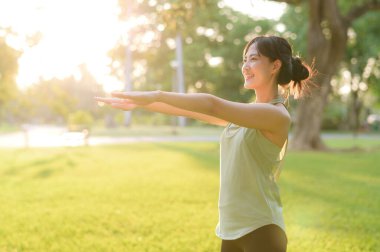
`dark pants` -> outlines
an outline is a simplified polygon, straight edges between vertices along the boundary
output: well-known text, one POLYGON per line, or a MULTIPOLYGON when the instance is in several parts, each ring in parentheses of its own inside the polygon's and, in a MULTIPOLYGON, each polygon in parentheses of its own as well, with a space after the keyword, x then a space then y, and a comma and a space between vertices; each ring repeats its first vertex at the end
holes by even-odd
POLYGON ((286 252, 287 246, 287 237, 284 231, 278 226, 274 224, 270 224, 261 227, 237 239, 233 240, 222 240, 221 252, 286 252))

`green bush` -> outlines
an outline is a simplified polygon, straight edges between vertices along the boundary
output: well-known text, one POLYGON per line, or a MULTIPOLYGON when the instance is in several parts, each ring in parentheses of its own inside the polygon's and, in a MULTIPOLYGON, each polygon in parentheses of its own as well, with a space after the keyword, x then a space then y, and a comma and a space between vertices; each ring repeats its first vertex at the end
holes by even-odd
POLYGON ((326 107, 323 114, 322 121, 322 130, 336 130, 340 129, 341 126, 345 117, 346 109, 345 105, 342 103, 338 101, 331 101, 326 107))
POLYGON ((86 129, 90 129, 93 123, 94 123, 94 119, 92 115, 89 112, 85 111, 79 110, 72 113, 70 113, 68 117, 68 127, 70 131, 80 131, 86 129))

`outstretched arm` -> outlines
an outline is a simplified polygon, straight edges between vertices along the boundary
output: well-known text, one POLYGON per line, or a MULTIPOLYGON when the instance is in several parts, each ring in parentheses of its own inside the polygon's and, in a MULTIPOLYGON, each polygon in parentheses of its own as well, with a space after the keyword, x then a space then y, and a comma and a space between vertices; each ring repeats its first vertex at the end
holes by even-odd
POLYGON ((178 116, 183 116, 203 121, 207 123, 208 123, 220 126, 226 126, 228 122, 225 121, 221 119, 208 115, 191 111, 179 108, 165 103, 159 102, 155 102, 148 105, 142 106, 140 107, 142 108, 149 111, 164 113, 166 114, 178 116))
POLYGON ((125 110, 131 110, 135 108, 141 108, 148 111, 157 112, 171 115, 180 116, 184 116, 195 119, 200 120, 212 124, 220 126, 227 126, 228 122, 218 118, 208 115, 201 113, 183 109, 161 102, 143 102, 147 105, 138 104, 130 99, 121 99, 109 98, 95 97, 96 100, 102 102, 109 104, 113 107, 125 110))
POLYGON ((213 95, 204 93, 188 94, 181 94, 170 92, 166 92, 158 91, 156 94, 156 100, 167 104, 174 105, 180 108, 197 112, 212 116, 244 127, 251 128, 273 132, 276 132, 284 130, 284 126, 290 127, 290 117, 286 110, 268 103, 244 103, 229 101, 213 95))
MULTIPOLYGON (((265 103, 249 103, 251 104, 229 101, 210 94, 202 93, 180 93, 160 91, 149 91, 145 92, 134 91, 130 92, 114 92, 111 94, 115 97, 122 98, 124 103, 129 103, 130 110, 138 106, 145 106, 157 102, 163 103, 177 108, 202 114, 217 118, 227 122, 231 122, 240 126, 273 132, 284 131, 284 125, 288 127, 290 124, 290 117, 286 110, 274 105, 265 103)), ((119 108, 128 109, 128 105, 123 104, 123 107, 119 106, 119 108)))

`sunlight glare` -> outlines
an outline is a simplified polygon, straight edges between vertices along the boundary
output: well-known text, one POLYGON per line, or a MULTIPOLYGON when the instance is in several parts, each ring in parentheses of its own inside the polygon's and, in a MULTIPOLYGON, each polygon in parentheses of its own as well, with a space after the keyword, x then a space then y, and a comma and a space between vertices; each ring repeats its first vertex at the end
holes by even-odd
MULTIPOLYGON (((41 0, 24 1, 20 0, 8 1, 0 0, 0 22, 11 27, 21 38, 36 32, 42 32, 42 38, 36 46, 32 47, 25 45, 18 47, 23 53, 19 60, 19 74, 16 80, 21 89, 33 83, 38 82, 39 78, 48 79, 55 77, 64 78, 74 74, 80 64, 85 63, 97 81, 101 82, 107 79, 106 75, 110 72, 107 65, 110 61, 107 52, 113 47, 120 37, 120 30, 118 16, 120 11, 117 0, 92 1, 88 0, 68 0, 64 1, 54 0, 45 1, 41 0)), ((16 47, 17 41, 9 42, 10 46, 16 47)))
MULTIPOLYGON (((56 0, 0 0, 0 22, 3 27, 11 27, 15 34, 7 35, 6 42, 11 46, 22 52, 19 62, 18 75, 16 79, 18 86, 22 89, 42 79, 47 80, 55 77, 62 79, 73 75, 77 79, 82 76, 78 72, 79 66, 84 63, 90 72, 99 83, 103 85, 106 92, 122 88, 123 84, 121 80, 111 76, 110 66, 111 60, 108 55, 108 51, 116 46, 120 42, 125 45, 129 39, 128 33, 134 26, 147 24, 149 20, 146 16, 130 17, 127 22, 119 20, 120 8, 117 0, 100 0, 96 1, 86 0, 68 0, 64 1, 56 0), (24 39, 37 33, 40 34, 31 46, 24 39)), ((277 18, 284 12, 285 4, 272 3, 260 0, 250 1, 240 1, 224 0, 226 4, 249 15, 259 17, 264 15, 268 18, 277 18)), ((142 38, 142 43, 151 43, 154 39, 156 34, 152 31, 147 31, 142 38)), ((174 39, 166 41, 170 48, 175 49, 174 39)), ((213 36, 213 29, 205 30, 205 36, 213 36)), ((157 24, 157 28, 161 31, 165 29, 164 24, 157 24)), ((148 2, 153 6, 158 2, 154 0, 148 2)), ((166 4, 164 8, 171 8, 171 4, 166 4)))

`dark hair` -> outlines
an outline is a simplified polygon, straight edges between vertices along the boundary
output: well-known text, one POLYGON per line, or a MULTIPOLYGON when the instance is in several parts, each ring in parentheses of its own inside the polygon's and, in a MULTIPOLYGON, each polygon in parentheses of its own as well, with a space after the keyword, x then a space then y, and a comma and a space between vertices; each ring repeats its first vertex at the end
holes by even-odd
POLYGON ((305 95, 309 81, 314 75, 315 71, 298 56, 293 56, 291 46, 287 40, 278 36, 265 35, 261 36, 258 36, 249 41, 245 47, 243 53, 243 58, 251 45, 255 43, 257 50, 259 55, 263 55, 269 58, 272 62, 278 58, 282 63, 279 73, 277 77, 277 83, 282 86, 290 88, 290 92, 294 95, 295 98, 303 97, 305 95))

